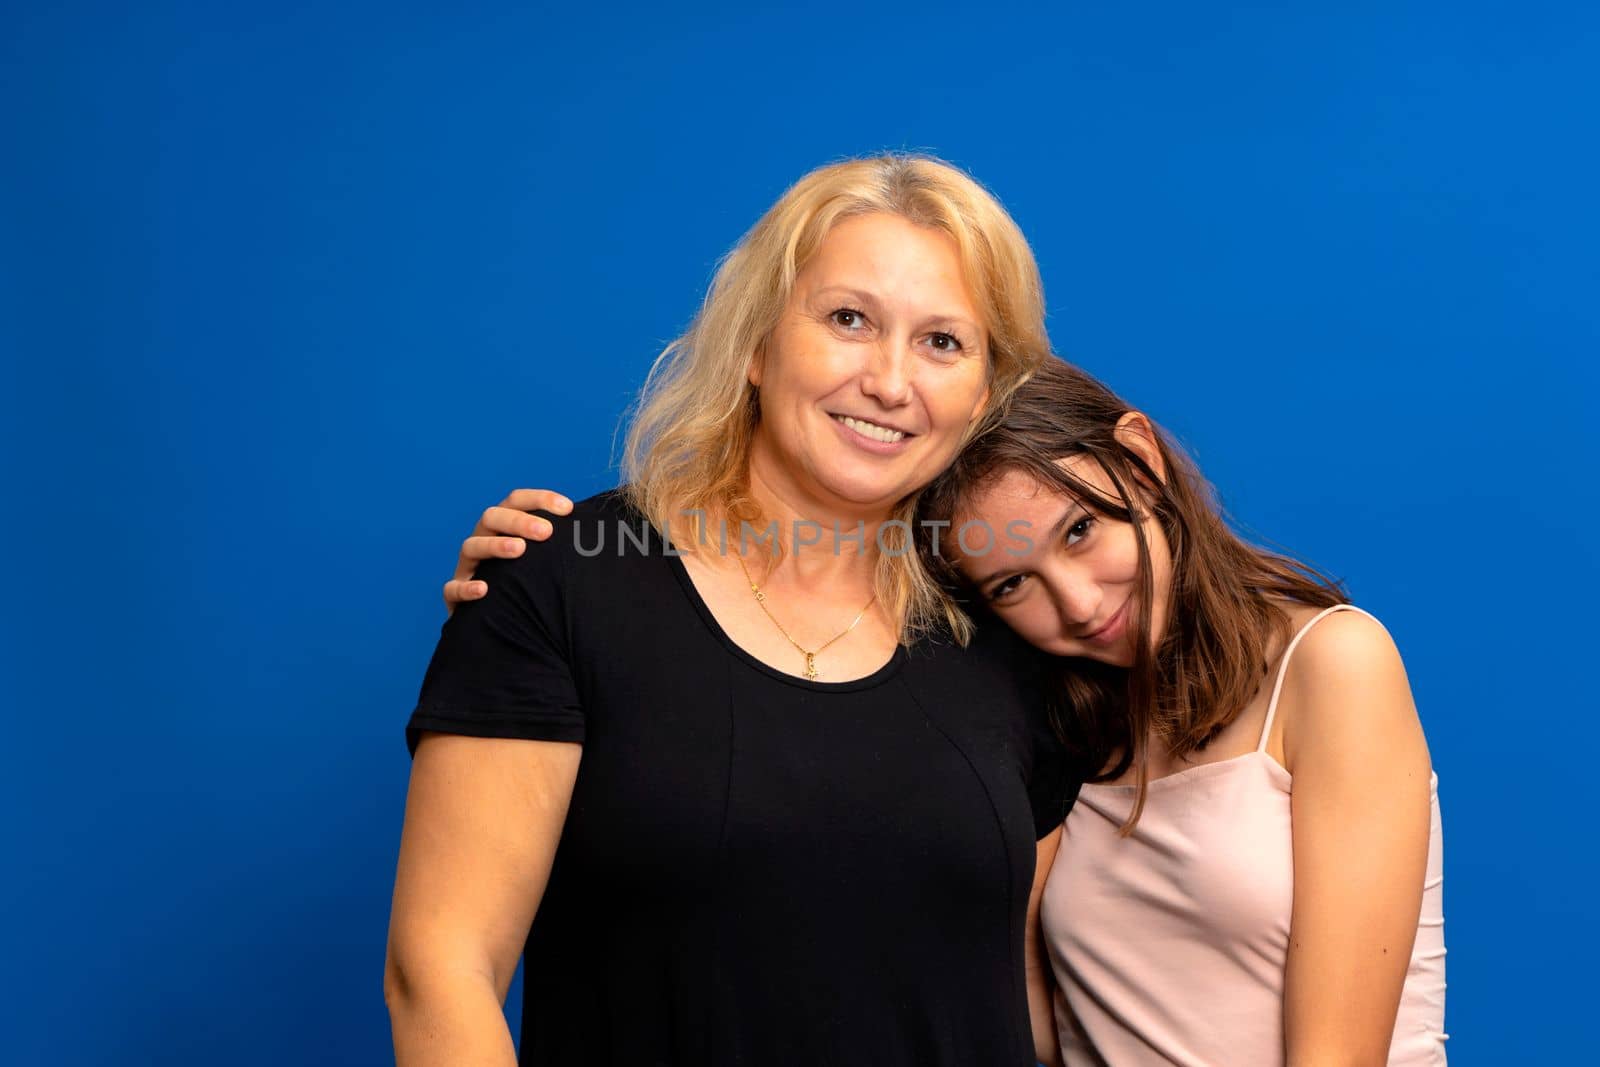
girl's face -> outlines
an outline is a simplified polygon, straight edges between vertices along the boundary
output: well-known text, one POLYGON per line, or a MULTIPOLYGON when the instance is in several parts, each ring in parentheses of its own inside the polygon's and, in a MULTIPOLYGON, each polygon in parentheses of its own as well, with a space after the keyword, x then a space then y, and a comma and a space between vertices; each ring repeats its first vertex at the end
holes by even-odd
MULTIPOLYGON (((1138 618, 1139 553, 1133 524, 1094 512, 1073 497, 1017 471, 1011 471, 973 497, 955 526, 978 520, 987 525, 970 529, 964 545, 956 543, 959 567, 997 616, 1033 645, 1053 655, 1091 659, 1121 667, 1132 666, 1138 618), (997 534, 982 551, 987 529, 997 534)), ((1151 556, 1155 622, 1150 626, 1152 643, 1159 642, 1170 597, 1172 562, 1170 548, 1159 523, 1147 511, 1141 521, 1151 556)), ((1073 474, 1115 500, 1116 490, 1097 462, 1082 456, 1059 461, 1073 474)))

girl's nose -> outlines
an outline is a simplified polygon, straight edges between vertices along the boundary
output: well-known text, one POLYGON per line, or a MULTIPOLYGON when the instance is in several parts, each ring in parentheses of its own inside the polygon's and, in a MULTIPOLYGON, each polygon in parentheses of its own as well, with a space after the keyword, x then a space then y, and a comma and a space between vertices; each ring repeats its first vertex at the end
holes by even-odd
POLYGON ((1098 613, 1103 597, 1099 584, 1081 568, 1070 563, 1062 563, 1054 569, 1055 573, 1050 576, 1052 593, 1060 618, 1062 631, 1068 636, 1078 638, 1092 623, 1099 622, 1098 613))

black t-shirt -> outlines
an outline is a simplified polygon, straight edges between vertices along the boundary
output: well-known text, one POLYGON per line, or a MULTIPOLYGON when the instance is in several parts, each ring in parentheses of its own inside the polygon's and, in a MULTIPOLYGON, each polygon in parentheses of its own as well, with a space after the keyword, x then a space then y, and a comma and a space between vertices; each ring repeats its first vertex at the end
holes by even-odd
POLYGON ((985 625, 968 649, 935 640, 899 648, 882 670, 848 683, 811 682, 773 669, 737 647, 720 627, 662 538, 613 491, 583 502, 519 559, 486 562, 487 598, 459 606, 443 630, 406 733, 413 754, 422 731, 582 742, 584 750, 559 850, 525 948, 521 1065, 709 1066, 729 1064, 899 1066, 1033 1064, 1024 985, 1023 927, 1038 838, 1060 824, 1073 789, 1043 715, 1037 656, 1001 625, 985 625))

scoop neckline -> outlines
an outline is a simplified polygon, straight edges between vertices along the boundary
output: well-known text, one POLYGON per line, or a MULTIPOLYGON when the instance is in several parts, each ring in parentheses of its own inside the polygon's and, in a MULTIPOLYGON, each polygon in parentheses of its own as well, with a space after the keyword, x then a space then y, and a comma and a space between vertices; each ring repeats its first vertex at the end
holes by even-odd
POLYGON ((903 643, 897 643, 891 656, 884 664, 871 673, 856 679, 834 682, 814 681, 779 670, 750 653, 736 642, 724 629, 702 597, 678 552, 669 542, 668 556, 673 572, 695 610, 708 630, 735 658, 755 670, 773 679, 803 690, 821 693, 841 693, 864 690, 880 686, 897 674, 906 657, 906 649, 903 643))

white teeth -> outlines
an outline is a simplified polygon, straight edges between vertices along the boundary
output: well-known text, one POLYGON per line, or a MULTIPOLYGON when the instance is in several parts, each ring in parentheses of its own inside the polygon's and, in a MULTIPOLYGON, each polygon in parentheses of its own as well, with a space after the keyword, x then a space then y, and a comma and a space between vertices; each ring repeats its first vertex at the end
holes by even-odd
POLYGON ((836 416, 843 424, 861 434, 875 440, 885 443, 892 443, 897 442, 905 436, 904 432, 890 429, 847 416, 836 416))

